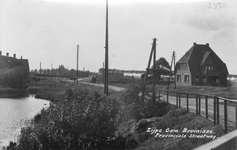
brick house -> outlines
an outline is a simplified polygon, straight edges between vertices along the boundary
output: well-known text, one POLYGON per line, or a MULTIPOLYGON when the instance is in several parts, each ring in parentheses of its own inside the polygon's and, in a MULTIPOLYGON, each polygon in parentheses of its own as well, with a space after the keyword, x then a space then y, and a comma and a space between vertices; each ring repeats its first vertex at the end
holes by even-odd
POLYGON ((194 43, 192 47, 181 58, 176 64, 175 70, 176 80, 176 85, 181 85, 188 86, 197 85, 202 86, 200 85, 219 86, 227 86, 227 79, 228 71, 225 63, 216 55, 214 51, 210 48, 208 43, 204 45, 194 43))
POLYGON ((22 59, 22 57, 19 59, 16 58, 16 54, 13 54, 13 57, 10 57, 8 52, 7 54, 6 52, 6 56, 2 55, 2 51, 0 51, 0 69, 4 69, 5 68, 9 69, 13 68, 17 66, 24 66, 29 72, 29 64, 28 59, 22 59))

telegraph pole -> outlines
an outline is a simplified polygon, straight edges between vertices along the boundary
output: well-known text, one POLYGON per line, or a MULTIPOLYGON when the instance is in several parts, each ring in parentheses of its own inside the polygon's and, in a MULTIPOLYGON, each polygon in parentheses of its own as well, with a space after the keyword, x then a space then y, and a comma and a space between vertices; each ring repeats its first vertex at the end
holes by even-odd
MULTIPOLYGON (((175 72, 175 51, 173 51, 172 57, 170 70, 168 82, 168 86, 167 89, 169 89, 170 81, 170 77, 172 73, 172 65, 174 65, 174 74, 175 72)), ((174 75, 174 85, 176 89, 176 84, 175 73, 174 75)))
POLYGON ((79 49, 79 45, 77 45, 77 83, 78 81, 78 61, 79 49))
POLYGON ((176 64, 175 59, 176 55, 174 50, 173 52, 173 56, 174 62, 174 85, 176 90, 176 77, 175 72, 176 64))
POLYGON ((154 38, 153 43, 154 52, 153 50, 154 54, 153 55, 153 100, 155 101, 156 94, 155 89, 156 91, 156 64, 155 66, 156 62, 156 38, 154 38))
POLYGON ((41 61, 40 63, 40 76, 41 74, 41 61))
POLYGON ((106 32, 105 47, 105 73, 104 88, 104 94, 108 95, 108 0, 106 0, 106 32))
POLYGON ((142 93, 141 102, 144 102, 145 95, 146 83, 149 73, 150 69, 151 71, 150 66, 152 58, 152 54, 153 56, 153 60, 154 58, 153 63, 153 98, 155 102, 155 95, 156 97, 155 90, 156 84, 155 79, 156 81, 155 77, 156 71, 155 65, 156 59, 156 40, 158 39, 154 38, 153 41, 153 42, 150 54, 148 65, 146 69, 147 70, 144 78, 144 83, 142 93))

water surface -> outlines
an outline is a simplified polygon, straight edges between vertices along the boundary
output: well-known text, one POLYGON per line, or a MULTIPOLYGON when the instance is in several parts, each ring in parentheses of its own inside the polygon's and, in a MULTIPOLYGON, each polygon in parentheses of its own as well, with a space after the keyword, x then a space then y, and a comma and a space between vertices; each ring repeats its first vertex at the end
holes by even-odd
POLYGON ((15 141, 17 138, 17 134, 19 134, 20 128, 24 126, 25 120, 28 119, 33 118, 35 114, 39 113, 42 108, 45 108, 49 106, 49 101, 44 100, 40 99, 35 99, 33 95, 31 95, 27 97, 15 98, 0 98, 0 148, 1 150, 2 146, 8 145, 9 141, 15 141))

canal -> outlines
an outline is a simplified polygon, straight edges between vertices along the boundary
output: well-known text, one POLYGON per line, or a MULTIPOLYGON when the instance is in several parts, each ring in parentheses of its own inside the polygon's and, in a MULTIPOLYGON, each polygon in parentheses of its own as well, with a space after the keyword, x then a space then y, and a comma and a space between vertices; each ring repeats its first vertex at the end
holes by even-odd
POLYGON ((49 106, 49 101, 40 99, 36 99, 35 100, 34 95, 30 95, 26 97, 16 98, 0 98, 0 150, 4 146, 8 145, 9 141, 15 141, 17 140, 17 136, 20 132, 21 126, 22 128, 25 124, 27 118, 28 119, 33 118, 36 114, 40 112, 41 109, 46 108, 49 106))

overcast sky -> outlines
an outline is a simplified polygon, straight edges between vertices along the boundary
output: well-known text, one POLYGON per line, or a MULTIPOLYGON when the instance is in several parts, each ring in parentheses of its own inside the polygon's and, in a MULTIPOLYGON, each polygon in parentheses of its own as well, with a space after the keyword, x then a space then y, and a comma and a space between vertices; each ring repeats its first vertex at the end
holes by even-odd
MULTIPOLYGON (((153 38, 157 38, 157 58, 164 57, 170 62, 171 60, 172 51, 176 51, 177 61, 192 47, 193 43, 202 44, 209 43, 212 49, 226 64, 230 74, 237 74, 236 60, 237 54, 237 8, 237 3, 233 0, 222 0, 220 5, 214 1, 190 0, 186 1, 148 0, 108 0, 109 4, 109 69, 136 70, 145 70, 147 65, 151 49, 151 45, 153 38)), ((11 57, 14 53, 18 58, 22 57, 29 60, 30 69, 38 69, 42 61, 42 69, 51 68, 52 63, 54 68, 62 64, 69 69, 76 69, 76 60, 77 44, 80 44, 79 55, 79 68, 98 72, 99 68, 103 67, 105 39, 105 16, 106 0, 0 0, 0 50, 5 56, 8 51, 11 57)))

